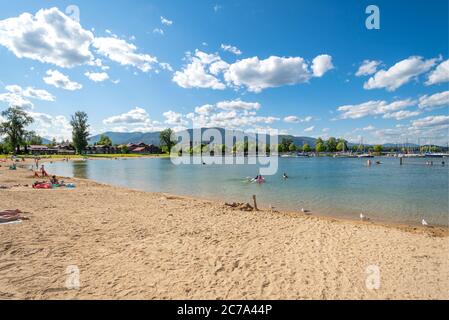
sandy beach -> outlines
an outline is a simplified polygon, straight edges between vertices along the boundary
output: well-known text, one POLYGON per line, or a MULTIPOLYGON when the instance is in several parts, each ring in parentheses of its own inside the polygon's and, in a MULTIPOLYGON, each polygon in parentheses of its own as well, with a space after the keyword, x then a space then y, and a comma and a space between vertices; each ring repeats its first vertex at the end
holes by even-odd
POLYGON ((74 189, 33 190, 30 186, 35 180, 31 172, 23 169, 9 171, 3 163, 0 172, 0 185, 10 188, 0 190, 0 209, 20 209, 28 219, 18 224, 0 225, 0 299, 449 299, 449 237, 446 229, 380 225, 368 222, 357 222, 307 216, 300 213, 274 212, 267 210, 247 212, 231 208, 222 203, 190 198, 131 190, 78 179, 63 179, 78 186, 74 189), (68 266, 76 266, 80 272, 80 290, 66 288, 68 266), (380 270, 380 288, 368 289, 366 283, 373 265, 380 270))

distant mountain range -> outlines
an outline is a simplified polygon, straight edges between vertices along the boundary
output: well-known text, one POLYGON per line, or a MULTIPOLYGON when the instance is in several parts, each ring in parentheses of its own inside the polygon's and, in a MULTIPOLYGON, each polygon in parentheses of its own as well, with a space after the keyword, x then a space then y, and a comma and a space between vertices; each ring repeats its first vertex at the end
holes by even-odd
MULTIPOLYGON (((147 144, 160 145, 160 132, 151 132, 147 133, 137 132, 126 133, 118 132, 107 132, 102 133, 107 136, 111 139, 113 144, 117 144, 140 143, 142 142, 147 144)), ((279 135, 279 143, 283 138, 290 139, 293 141, 295 145, 299 146, 303 146, 304 144, 308 144, 312 147, 314 147, 316 143, 316 139, 311 137, 298 137, 290 135, 279 135)), ((99 142, 102 134, 89 137, 89 143, 94 144, 99 142)), ((213 128, 219 130, 223 137, 225 137, 225 129, 219 128, 213 128)), ((249 135, 249 140, 255 141, 255 135, 249 135)), ((186 131, 188 131, 191 137, 194 130, 190 129, 186 131)), ((203 133, 206 129, 202 129, 203 133)))
MULTIPOLYGON (((142 142, 147 144, 160 145, 160 132, 148 132, 150 133, 134 132, 127 133, 119 132, 106 132, 102 134, 107 136, 112 140, 113 144, 117 144, 140 143, 142 142)), ((312 137, 301 137, 290 135, 279 135, 279 142, 281 142, 284 138, 292 140, 296 146, 302 146, 305 144, 307 144, 313 148, 316 144, 317 139, 312 137)), ((386 143, 386 144, 381 145, 385 148, 393 148, 398 146, 408 148, 415 148, 420 147, 416 144, 411 143, 403 144, 386 143)), ((100 140, 101 134, 93 136, 89 139, 89 143, 94 144, 100 140)), ((223 137, 225 136, 225 129, 221 128, 213 128, 219 130, 223 137)), ((352 143, 348 142, 349 149, 355 145, 359 145, 359 143, 352 143)), ((255 135, 249 137, 250 141, 255 141, 255 135)), ((189 129, 188 131, 191 137, 193 129, 189 129)), ((365 144, 365 146, 373 146, 369 144, 365 144)), ((203 133, 206 129, 202 129, 203 133)))

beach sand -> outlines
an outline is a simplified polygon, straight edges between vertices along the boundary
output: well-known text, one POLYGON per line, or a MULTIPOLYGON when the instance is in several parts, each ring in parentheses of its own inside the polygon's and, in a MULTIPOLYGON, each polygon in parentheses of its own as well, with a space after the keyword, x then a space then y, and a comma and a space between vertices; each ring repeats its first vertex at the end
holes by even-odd
MULTIPOLYGON (((78 185, 75 190, 36 190, 23 186, 0 191, 0 209, 21 209, 29 219, 19 224, 0 225, 0 299, 449 299, 449 240, 447 230, 438 228, 396 227, 310 216, 297 213, 263 211, 249 212, 234 210, 222 204, 203 200, 130 190, 78 179, 65 179, 78 185), (66 281, 72 277, 67 271, 75 265, 80 271, 80 290, 66 288, 66 281), (375 269, 377 265, 380 272, 380 288, 368 289, 366 282, 373 278, 375 269)), ((0 185, 33 184, 32 172, 24 170, 10 171, 2 166, 0 170, 0 185)))

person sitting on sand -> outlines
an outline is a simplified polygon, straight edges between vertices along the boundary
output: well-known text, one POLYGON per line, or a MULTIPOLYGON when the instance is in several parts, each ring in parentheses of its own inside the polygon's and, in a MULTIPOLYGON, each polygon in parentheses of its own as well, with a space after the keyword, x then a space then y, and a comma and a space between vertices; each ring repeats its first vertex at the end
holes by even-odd
POLYGON ((50 183, 54 185, 58 185, 60 184, 56 176, 54 174, 50 180, 50 183))

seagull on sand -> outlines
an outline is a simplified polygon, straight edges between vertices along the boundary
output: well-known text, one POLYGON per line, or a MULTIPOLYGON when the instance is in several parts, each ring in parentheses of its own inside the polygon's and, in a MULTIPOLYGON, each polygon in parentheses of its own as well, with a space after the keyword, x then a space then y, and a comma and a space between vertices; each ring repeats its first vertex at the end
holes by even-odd
POLYGON ((360 219, 363 221, 367 221, 370 219, 368 218, 364 215, 363 214, 362 212, 360 215, 360 219))
POLYGON ((303 213, 307 215, 310 215, 311 213, 311 211, 309 210, 307 210, 303 208, 301 209, 302 213, 303 213))
POLYGON ((429 226, 429 225, 425 219, 422 219, 422 225, 425 226, 429 226))

